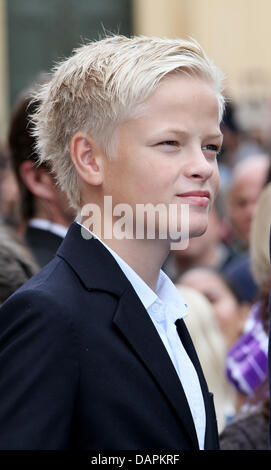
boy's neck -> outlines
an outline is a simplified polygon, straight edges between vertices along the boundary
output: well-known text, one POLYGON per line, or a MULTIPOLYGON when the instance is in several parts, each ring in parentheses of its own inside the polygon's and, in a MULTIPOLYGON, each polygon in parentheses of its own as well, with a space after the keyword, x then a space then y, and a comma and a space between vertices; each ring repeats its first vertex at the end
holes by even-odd
MULTIPOLYGON (((155 292, 160 270, 169 252, 170 244, 169 240, 159 239, 127 239, 105 238, 99 234, 99 238, 122 258, 143 280, 154 292, 155 292)), ((89 227, 82 221, 83 224, 95 234, 95 230, 91 227, 89 227)))
POLYGON ((103 240, 106 244, 120 256, 143 280, 155 293, 160 270, 169 252, 169 246, 167 240, 146 240, 128 239, 120 240, 113 239, 109 240, 103 240))

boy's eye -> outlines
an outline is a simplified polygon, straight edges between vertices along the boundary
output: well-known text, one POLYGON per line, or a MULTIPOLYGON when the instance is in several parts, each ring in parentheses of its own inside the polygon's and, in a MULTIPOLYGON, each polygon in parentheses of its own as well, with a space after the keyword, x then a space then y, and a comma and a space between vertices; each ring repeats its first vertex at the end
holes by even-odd
POLYGON ((178 142, 173 140, 166 140, 168 141, 163 141, 158 143, 158 145, 162 145, 166 146, 164 145, 173 146, 177 146, 178 144, 178 142))
POLYGON ((211 144, 210 144, 203 146, 203 150, 206 150, 216 153, 217 157, 218 155, 220 151, 220 150, 219 146, 211 144))

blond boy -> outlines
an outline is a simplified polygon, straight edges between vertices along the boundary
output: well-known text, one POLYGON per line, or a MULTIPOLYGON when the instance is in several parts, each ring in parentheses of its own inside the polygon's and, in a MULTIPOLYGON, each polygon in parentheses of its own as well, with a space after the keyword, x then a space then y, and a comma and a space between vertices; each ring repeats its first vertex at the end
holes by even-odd
POLYGON ((218 188, 218 172, 216 158, 223 141, 219 127, 223 111, 222 76, 196 42, 140 37, 130 38, 114 36, 81 47, 67 60, 57 66, 50 82, 41 89, 37 97, 41 104, 33 118, 38 145, 40 163, 48 162, 79 217, 72 225, 54 260, 5 303, 0 312, 1 343, 0 416, 0 447, 11 449, 217 449, 218 443, 214 406, 195 351, 183 319, 187 313, 185 303, 161 268, 175 238, 171 229, 175 224, 175 232, 188 224, 189 237, 199 236, 206 230, 209 211, 218 188), (138 225, 137 208, 146 209, 138 225), (162 209, 154 217, 148 219, 148 211, 162 209))

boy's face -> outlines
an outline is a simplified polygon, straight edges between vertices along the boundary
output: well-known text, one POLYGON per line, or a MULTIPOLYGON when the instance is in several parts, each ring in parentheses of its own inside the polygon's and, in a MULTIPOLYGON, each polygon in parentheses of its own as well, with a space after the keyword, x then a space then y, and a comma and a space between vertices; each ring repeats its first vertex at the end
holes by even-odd
POLYGON ((217 96, 211 85, 202 79, 189 77, 179 74, 175 74, 167 77, 161 81, 160 85, 146 101, 141 114, 138 118, 129 120, 121 125, 117 132, 117 144, 116 159, 105 161, 104 195, 112 195, 113 207, 120 203, 129 204, 135 212, 135 204, 145 204, 150 203, 154 205, 161 203, 167 205, 176 204, 178 208, 182 204, 189 204, 189 225, 191 237, 201 235, 207 229, 208 213, 219 186, 219 177, 216 157, 222 143, 222 135, 219 128, 218 105, 217 96))

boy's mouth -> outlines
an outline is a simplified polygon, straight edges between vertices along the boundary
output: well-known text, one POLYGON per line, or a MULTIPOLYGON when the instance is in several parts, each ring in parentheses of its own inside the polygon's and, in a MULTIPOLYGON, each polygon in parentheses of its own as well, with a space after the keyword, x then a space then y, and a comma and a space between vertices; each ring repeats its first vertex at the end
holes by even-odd
POLYGON ((197 191, 192 191, 184 193, 178 194, 177 193, 177 197, 179 197, 182 199, 182 203, 185 203, 197 205, 202 207, 206 207, 209 205, 211 198, 210 191, 205 191, 199 190, 197 191))

